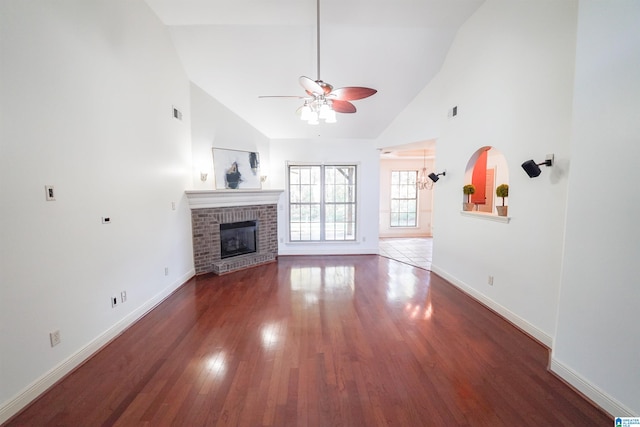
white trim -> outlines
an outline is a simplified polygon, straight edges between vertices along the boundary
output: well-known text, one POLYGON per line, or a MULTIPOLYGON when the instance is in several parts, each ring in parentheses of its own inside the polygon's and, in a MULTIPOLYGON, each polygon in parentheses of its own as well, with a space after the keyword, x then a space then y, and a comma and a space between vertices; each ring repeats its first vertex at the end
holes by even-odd
MULTIPOLYGON (((302 162, 298 162, 286 161, 285 182, 286 188, 284 201, 286 208, 285 212, 286 244, 320 244, 324 245, 343 242, 348 243, 359 243, 361 240, 361 195, 361 186, 360 182, 361 168, 361 162, 302 162), (342 167, 354 167, 355 171, 356 179, 355 189, 356 193, 355 206, 356 210, 355 227, 355 234, 354 239, 346 240, 325 240, 326 236, 325 227, 325 215, 324 215, 326 203, 324 190, 325 184, 325 168, 330 167, 342 167), (291 240, 291 198, 290 193, 291 185, 290 181, 291 173, 291 167, 319 167, 321 172, 320 191, 320 223, 321 227, 320 236, 320 240, 291 240)), ((279 256, 283 254, 279 247, 279 256)))
POLYGON ((188 198, 190 209, 197 209, 221 207, 229 207, 258 205, 277 204, 281 195, 284 190, 188 190, 184 192, 188 198))
MULTIPOLYGON (((327 242, 321 242, 321 244, 316 244, 319 242, 303 242, 297 243, 291 243, 295 245, 307 243, 315 247, 303 247, 292 249, 282 248, 280 245, 278 255, 281 256, 288 256, 306 255, 310 256, 319 255, 379 255, 379 252, 377 248, 369 249, 363 249, 355 247, 353 248, 338 248, 334 247, 328 248, 325 247, 327 242)), ((348 243, 359 243, 357 242, 349 241, 348 243)), ((337 242, 331 241, 331 243, 341 243, 337 242)))
POLYGON ((506 216, 500 216, 488 213, 481 212, 475 211, 460 211, 461 216, 473 217, 479 219, 487 220, 492 221, 503 223, 509 223, 511 218, 512 217, 506 216))
POLYGON ((29 385, 11 399, 4 403, 0 408, 0 424, 11 418, 46 391, 52 386, 99 351, 111 341, 161 303, 171 294, 195 275, 195 270, 191 269, 156 295, 83 347, 29 385))
POLYGON ((614 417, 637 417, 638 413, 634 414, 632 410, 621 403, 596 386, 592 384, 570 368, 554 358, 552 353, 549 370, 558 376, 580 392, 610 415, 614 417))
POLYGON ((521 317, 512 312, 503 306, 490 299, 475 289, 436 266, 432 264, 431 271, 439 275, 476 300, 494 311, 514 325, 547 347, 552 348, 553 338, 521 317))

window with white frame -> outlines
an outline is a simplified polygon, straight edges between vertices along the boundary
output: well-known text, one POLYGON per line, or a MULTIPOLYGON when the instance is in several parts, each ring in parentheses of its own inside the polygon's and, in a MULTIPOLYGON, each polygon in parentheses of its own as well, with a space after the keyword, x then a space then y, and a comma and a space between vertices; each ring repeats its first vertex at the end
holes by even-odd
POLYGON ((357 210, 356 197, 357 171, 356 165, 331 165, 309 164, 302 165, 290 164, 288 172, 289 184, 289 231, 290 241, 354 241, 356 237, 356 214, 357 210))
POLYGON ((391 192, 390 227, 417 227, 417 209, 418 203, 417 196, 417 177, 418 171, 392 171, 391 180, 391 192))

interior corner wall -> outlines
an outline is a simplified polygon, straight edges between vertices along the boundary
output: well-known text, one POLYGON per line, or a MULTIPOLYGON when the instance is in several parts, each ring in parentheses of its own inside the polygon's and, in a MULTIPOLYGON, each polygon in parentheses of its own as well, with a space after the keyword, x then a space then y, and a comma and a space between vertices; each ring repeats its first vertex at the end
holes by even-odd
POLYGON ((189 84, 166 29, 143 1, 119 0, 70 0, 65 2, 6 0, 0 2, 0 221, 0 424, 124 329, 193 275, 190 213, 184 190, 191 185, 191 160, 189 84), (48 333, 59 329, 62 342, 51 348, 48 333), (45 185, 54 185, 55 201, 45 201, 45 185), (183 111, 183 121, 173 119, 173 106, 183 111), (127 302, 121 303, 120 291, 127 291, 127 302), (116 297, 120 303, 112 309, 111 298, 116 297), (102 224, 102 217, 110 217, 110 223, 102 224))
POLYGON ((579 11, 573 115, 573 132, 563 271, 560 291, 558 320, 552 354, 551 368, 615 416, 640 416, 640 323, 638 316, 640 305, 640 229, 637 218, 638 204, 634 189, 640 178, 638 163, 640 156, 640 40, 640 3, 634 0, 603 2, 595 0, 580 0, 579 11))
POLYGON ((272 188, 286 189, 278 206, 279 255, 331 255, 354 254, 378 254, 379 182, 379 151, 375 149, 372 140, 307 140, 281 139, 270 141, 270 179, 272 188), (325 242, 320 245, 312 242, 288 242, 288 216, 286 199, 287 195, 287 162, 316 163, 328 164, 353 162, 358 165, 358 176, 359 184, 357 190, 359 225, 356 242, 325 242))
POLYGON ((437 183, 434 202, 434 240, 433 269, 499 312, 546 345, 550 346, 555 326, 558 289, 560 279, 570 137, 571 109, 575 50, 576 2, 514 2, 499 0, 488 0, 460 29, 440 74, 445 88, 440 108, 442 133, 438 141, 438 168, 447 168, 447 176, 437 183), (503 154, 510 172, 509 223, 491 222, 460 214, 466 164, 471 155, 481 146, 493 146, 503 154), (528 158, 543 159, 547 153, 555 153, 558 164, 535 180, 530 179, 519 167, 528 158), (453 106, 458 106, 458 115, 448 119, 447 112, 453 106), (493 285, 488 285, 488 276, 493 276, 493 285))
POLYGON ((263 184, 263 188, 271 188, 269 148, 269 139, 237 115, 193 83, 191 83, 191 126, 193 161, 193 188, 198 190, 215 189, 212 148, 220 148, 244 151, 258 151, 260 159, 260 174, 268 177, 263 184), (200 178, 201 172, 207 173, 207 181, 203 182, 200 178))
POLYGON ((448 171, 434 186, 433 219, 433 270, 501 314, 549 347, 555 330, 558 290, 560 282, 570 144, 577 8, 577 1, 558 2, 551 0, 531 2, 514 2, 506 0, 487 0, 461 27, 438 75, 383 135, 386 141, 397 139, 410 132, 414 140, 437 138, 438 149, 434 168, 448 171), (509 172, 510 195, 508 199, 510 222, 505 224, 460 214, 466 164, 473 153, 482 146, 493 146, 504 155, 509 172), (549 152, 556 154, 556 166, 547 170, 537 179, 530 179, 521 169, 520 164, 531 157, 541 162, 549 152), (457 117, 448 117, 453 106, 457 106, 457 117), (493 276, 493 286, 488 285, 488 276, 493 276))

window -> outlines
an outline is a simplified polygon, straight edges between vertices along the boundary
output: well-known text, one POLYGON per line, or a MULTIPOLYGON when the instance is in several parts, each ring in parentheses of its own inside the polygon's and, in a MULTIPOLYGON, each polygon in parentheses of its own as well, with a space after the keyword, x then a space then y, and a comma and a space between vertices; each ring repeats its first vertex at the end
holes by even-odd
POLYGON ((391 182, 391 214, 390 227, 417 227, 417 188, 416 184, 418 171, 392 171, 391 182))
POLYGON ((291 241, 354 241, 356 237, 356 183, 357 171, 355 165, 289 165, 289 228, 291 241))

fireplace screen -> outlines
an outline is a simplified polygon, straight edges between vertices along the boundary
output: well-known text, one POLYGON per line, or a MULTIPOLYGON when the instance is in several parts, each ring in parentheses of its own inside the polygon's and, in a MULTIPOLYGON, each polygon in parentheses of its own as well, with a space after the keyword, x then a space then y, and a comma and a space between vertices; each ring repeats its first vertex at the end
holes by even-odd
POLYGON ((242 222, 228 223, 220 225, 221 258, 223 259, 250 253, 255 253, 257 245, 256 239, 257 233, 257 221, 244 221, 242 222))

